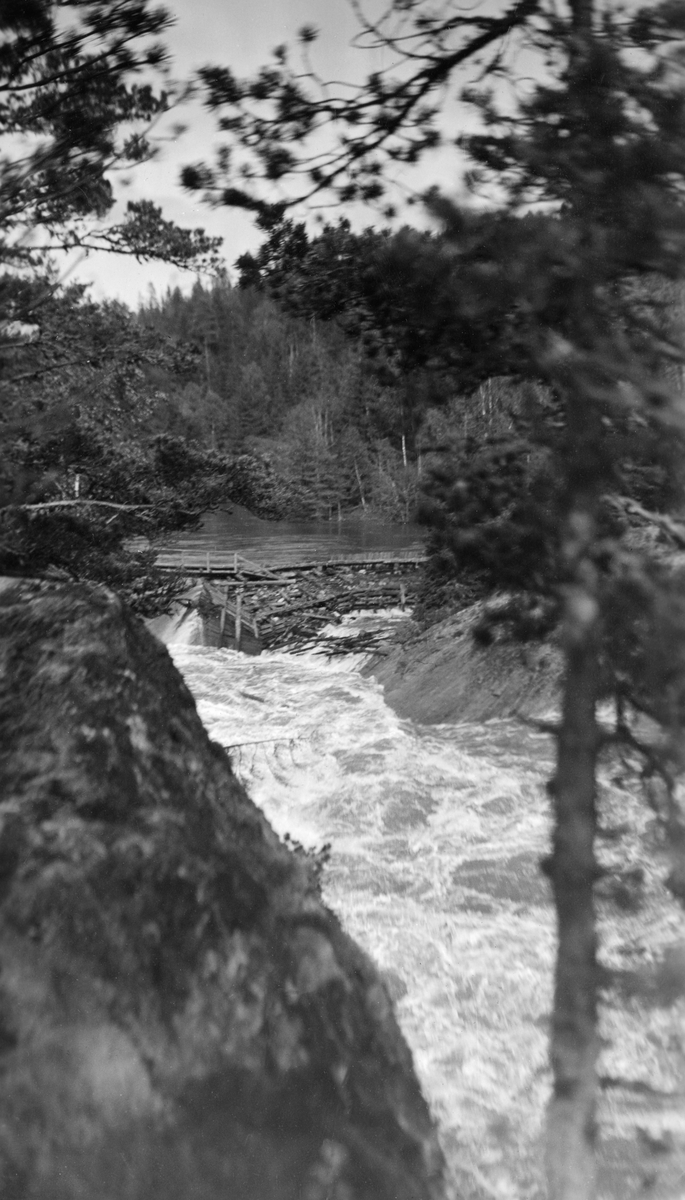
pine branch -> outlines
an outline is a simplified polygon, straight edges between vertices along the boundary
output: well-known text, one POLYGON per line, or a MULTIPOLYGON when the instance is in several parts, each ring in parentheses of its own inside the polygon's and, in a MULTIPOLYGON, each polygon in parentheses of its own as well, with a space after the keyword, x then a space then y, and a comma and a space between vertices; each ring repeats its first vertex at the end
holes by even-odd
POLYGON ((71 507, 95 506, 124 511, 134 511, 151 510, 158 506, 150 504, 123 504, 99 500, 79 499, 63 500, 30 504, 13 504, 0 507, 0 511, 43 511, 71 507))
POLYGON ((88 358, 79 358, 77 359, 67 360, 45 366, 13 376, 3 382, 7 385, 14 384, 39 377, 52 372, 57 371, 74 366, 85 366, 89 365, 91 360, 88 358))
POLYGON ((625 513, 637 516, 644 522, 655 526, 667 534, 679 549, 685 549, 685 526, 675 521, 667 515, 654 512, 646 509, 636 501, 627 497, 606 495, 603 499, 607 503, 625 513))

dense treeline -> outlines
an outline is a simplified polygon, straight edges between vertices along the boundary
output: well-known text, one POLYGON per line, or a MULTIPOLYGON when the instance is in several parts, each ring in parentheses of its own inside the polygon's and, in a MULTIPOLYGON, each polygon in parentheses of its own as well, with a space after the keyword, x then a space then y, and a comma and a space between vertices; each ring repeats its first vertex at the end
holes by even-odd
MULTIPOLYGON (((241 259, 240 287, 232 287, 225 272, 184 294, 178 289, 146 301, 135 315, 118 303, 94 303, 81 285, 59 289, 49 275, 29 282, 6 278, 7 312, 34 313, 34 324, 6 323, 0 363, 5 398, 0 476, 4 505, 0 551, 3 570, 55 567, 116 583, 136 602, 159 594, 147 577, 149 560, 132 567, 122 543, 136 533, 151 537, 198 522, 202 510, 236 499, 265 516, 329 517, 353 513, 403 521, 420 517, 430 528, 433 595, 436 583, 468 577, 485 591, 503 584, 556 595, 555 532, 562 495, 553 464, 565 435, 563 410, 522 355, 515 321, 504 322, 497 340, 491 319, 466 318, 453 295, 470 281, 446 260, 439 238, 405 229, 397 236, 369 231, 355 235, 344 220, 313 238, 288 221, 271 230, 258 256, 241 259), (444 265, 431 290, 425 282, 437 255, 444 265)), ((611 419, 609 456, 613 464, 604 516, 607 534, 626 525, 628 499, 651 510, 668 504, 675 476, 669 459, 678 443, 661 440, 642 418, 611 419)), ((679 309, 677 293, 667 290, 651 304, 667 325, 679 309)))
POLYGON ((415 518, 429 477, 424 470, 427 455, 449 441, 451 455, 462 434, 478 441, 511 428, 520 407, 520 382, 537 374, 521 348, 522 334, 505 296, 496 314, 470 313, 454 299, 464 291, 460 271, 445 253, 444 239, 406 228, 396 234, 369 229, 357 234, 343 218, 311 238, 303 225, 287 220, 267 224, 261 250, 238 260, 239 286, 233 289, 224 274, 211 287, 197 283, 189 296, 177 289, 162 297, 152 296, 137 314, 142 325, 177 341, 195 355, 195 370, 167 406, 167 429, 204 447, 232 453, 246 451, 264 456, 286 488, 288 515, 323 517, 351 511, 401 522, 415 518))
POLYGON ((234 500, 265 516, 327 517, 352 512, 406 522, 415 515, 421 454, 420 431, 436 398, 417 368, 403 373, 389 335, 375 346, 341 318, 353 315, 352 302, 324 320, 296 312, 262 285, 233 288, 223 273, 210 286, 197 282, 188 296, 177 290, 160 299, 152 298, 135 315, 116 302, 94 303, 82 285, 61 287, 49 267, 28 280, 8 273, 1 278, 4 320, 0 329, 0 372, 3 394, 0 464, 0 569, 11 573, 55 569, 118 586, 139 611, 151 611, 170 597, 166 582, 152 571, 152 553, 131 552, 131 539, 141 535, 149 541, 198 522, 203 511, 234 500))
POLYGON ((277 481, 263 460, 240 454, 223 454, 185 437, 170 418, 197 372, 197 355, 192 345, 142 327, 125 307, 116 303, 93 303, 80 285, 60 289, 49 276, 30 282, 4 278, 5 292, 13 291, 13 310, 33 314, 33 323, 14 321, 0 326, 0 374, 3 402, 0 418, 0 571, 12 574, 60 570, 73 577, 98 580, 119 588, 139 612, 152 612, 168 602, 179 582, 153 570, 154 550, 133 550, 132 538, 150 542, 169 532, 196 525, 205 510, 235 500, 266 516, 278 516, 282 504, 277 481))
POLYGON ((374 513, 391 520, 408 521, 414 512, 416 489, 416 416, 407 403, 407 391, 394 376, 379 372, 365 345, 338 321, 318 319, 313 311, 305 316, 293 315, 282 302, 259 287, 232 288, 224 275, 210 287, 198 283, 188 297, 177 290, 143 304, 138 315, 143 328, 157 331, 195 355, 195 369, 166 405, 166 429, 204 447, 228 453, 248 452, 266 459, 283 484, 289 500, 282 514, 324 518, 342 512, 374 513))
MULTIPOLYGON (((516 261, 516 254, 550 237, 549 219, 534 215, 512 218, 486 212, 472 216, 466 245, 456 254, 449 233, 425 234, 406 227, 396 234, 368 230, 356 235, 344 218, 309 239, 304 226, 285 219, 269 226, 260 250, 239 259, 241 286, 271 296, 286 312, 311 321, 316 315, 347 334, 376 379, 392 380, 396 427, 407 431, 408 452, 417 465, 416 515, 427 525, 431 572, 425 595, 434 602, 461 598, 464 582, 482 592, 505 586, 532 592, 535 611, 544 597, 545 625, 558 612, 559 582, 557 536, 565 484, 557 465, 568 435, 563 404, 539 364, 537 318, 529 305, 516 302, 517 279, 508 280, 504 271, 498 289, 493 289, 489 256, 516 261)), ((658 422, 626 409, 603 418, 603 445, 598 446, 606 496, 601 510, 604 535, 618 535, 637 519, 634 504, 661 511, 674 503, 680 485, 675 463, 679 441, 661 438, 658 422)), ((638 307, 667 342, 682 323, 681 287, 650 276, 622 281, 616 303, 616 332, 619 336, 623 310, 638 307)), ((655 362, 655 369, 668 383, 668 367, 655 362)), ((563 294, 552 299, 562 312, 563 294)))
POLYGON ((491 383, 469 400, 448 395, 457 386, 448 366, 438 370, 403 350, 397 331, 412 322, 405 277, 385 280, 382 256, 390 240, 383 234, 353 235, 344 222, 303 246, 308 255, 321 256, 321 241, 327 249, 307 291, 293 272, 287 281, 299 293, 298 305, 264 279, 242 279, 237 289, 220 273, 210 286, 197 282, 189 295, 176 290, 161 298, 151 297, 135 316, 118 302, 95 303, 80 284, 61 288, 49 268, 29 279, 4 275, 0 368, 4 397, 0 459, 0 566, 7 572, 54 569, 115 584, 143 612, 169 597, 164 581, 151 574, 151 556, 125 549, 136 534, 149 540, 196 523, 204 509, 235 500, 266 516, 328 517, 353 512, 407 522, 416 515, 422 461, 435 429, 446 424, 476 434, 501 418, 491 383), (367 251, 366 286, 385 296, 386 312, 393 310, 393 327, 365 312, 351 291, 353 271, 335 302, 317 319, 318 290, 331 274, 329 243, 337 254, 339 238, 358 262, 367 251))
POLYGON ((138 555, 126 547, 133 534, 153 535, 198 520, 202 507, 218 501, 231 485, 229 465, 195 452, 165 436, 155 414, 169 381, 183 379, 192 365, 186 349, 146 335, 120 305, 91 303, 81 288, 61 286, 53 258, 55 252, 93 249, 200 270, 215 269, 219 242, 200 231, 183 229, 166 220, 150 199, 129 203, 123 220, 114 221, 111 168, 128 169, 152 156, 151 128, 172 102, 163 71, 167 51, 158 39, 170 25, 171 14, 142 0, 122 0, 114 6, 95 0, 33 0, 0 5, 0 376, 0 571, 12 574, 66 573, 73 578, 101 580, 119 588, 141 613, 163 607, 179 584, 154 572, 151 553, 138 555))

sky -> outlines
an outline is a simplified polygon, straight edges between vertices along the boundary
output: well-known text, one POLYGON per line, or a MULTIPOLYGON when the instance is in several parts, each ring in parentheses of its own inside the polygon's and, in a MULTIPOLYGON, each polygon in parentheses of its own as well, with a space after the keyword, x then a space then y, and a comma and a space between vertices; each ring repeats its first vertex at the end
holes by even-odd
MULTIPOLYGON (((348 0, 167 0, 166 6, 175 18, 175 25, 164 37, 172 58, 172 77, 187 78, 193 70, 208 63, 225 65, 241 76, 268 62, 272 50, 282 42, 295 43, 297 30, 306 24, 314 24, 322 33, 312 52, 316 66, 324 76, 357 80, 384 63, 378 53, 364 53, 349 47, 357 25, 348 0)), ((212 160, 212 151, 218 140, 213 117, 197 102, 174 114, 155 132, 167 136, 156 159, 112 180, 120 201, 113 215, 120 216, 127 199, 149 198, 161 206, 165 217, 183 226, 204 228, 209 234, 224 238, 222 252, 230 269, 238 255, 259 245, 261 237, 249 216, 236 210, 208 208, 196 195, 185 193, 177 182, 182 164, 212 160), (182 121, 189 126, 184 135, 171 136, 171 124, 182 121)), ((135 308, 140 299, 145 299, 152 285, 158 293, 179 284, 184 290, 192 286, 192 275, 161 264, 139 264, 132 260, 104 254, 92 254, 87 259, 70 258, 60 264, 66 278, 91 283, 94 298, 118 298, 135 308)))

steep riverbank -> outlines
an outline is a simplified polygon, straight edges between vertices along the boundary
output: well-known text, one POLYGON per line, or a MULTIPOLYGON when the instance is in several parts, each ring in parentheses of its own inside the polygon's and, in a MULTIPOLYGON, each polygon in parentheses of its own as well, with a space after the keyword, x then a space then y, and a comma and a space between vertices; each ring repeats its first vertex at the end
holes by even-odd
POLYGON ((67 1200, 88 1196, 111 1200, 219 1200, 227 1195, 254 1200, 438 1200, 442 1157, 382 977, 322 901, 312 863, 280 842, 237 778, 227 754, 207 736, 191 696, 165 650, 112 593, 101 588, 9 579, 0 594, 0 1194, 6 1200, 67 1200))
POLYGON ((520 643, 503 638, 483 647, 473 638, 473 631, 483 614, 483 604, 475 604, 423 631, 409 621, 400 633, 396 644, 385 656, 374 656, 362 671, 382 684, 386 701, 400 716, 428 725, 519 716, 539 716, 553 707, 557 699, 561 656, 557 646, 550 640, 520 643))

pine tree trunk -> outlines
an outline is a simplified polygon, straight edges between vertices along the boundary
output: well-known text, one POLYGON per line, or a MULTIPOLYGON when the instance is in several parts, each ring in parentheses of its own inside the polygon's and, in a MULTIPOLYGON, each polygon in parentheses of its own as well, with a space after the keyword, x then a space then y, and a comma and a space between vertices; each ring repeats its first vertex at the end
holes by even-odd
MULTIPOLYGON (((550 1048, 553 1073, 553 1094, 548 1108, 547 1139, 547 1172, 549 1200, 592 1200, 596 1193, 595 1168, 595 1131, 597 1036, 597 944, 593 890, 596 874, 594 844, 596 831, 595 776, 599 740, 596 713, 599 678, 599 610, 595 569, 591 555, 595 536, 594 497, 580 489, 575 495, 567 521, 562 553, 567 573, 564 620, 565 674, 561 726, 558 735, 556 773, 550 787, 553 798, 554 820, 553 852, 546 866, 552 885, 556 910, 558 942, 550 1048)), ((577 412, 569 414, 569 432, 579 461, 586 460, 583 443, 593 423, 580 404, 577 412)))
MULTIPOLYGON (((582 383, 567 392, 566 519, 561 550, 566 579, 564 622, 565 671, 561 727, 558 735, 556 772, 551 787, 554 810, 553 850, 548 868, 556 907, 558 940, 550 1050, 553 1075, 553 1094, 548 1108, 546 1158, 549 1200, 593 1200, 596 1195, 596 1166, 595 1157, 598 1037, 597 1030, 597 937, 593 889, 596 876, 595 848, 596 822, 596 763, 599 744, 596 711, 599 687, 600 619, 596 570, 592 556, 596 534, 597 497, 603 480, 601 457, 602 430, 594 403, 586 400, 582 383)), ((595 0, 570 0, 571 28, 568 85, 581 105, 595 85, 584 70, 593 31, 595 0)), ((580 277, 575 284, 575 344, 593 346, 593 296, 587 280, 580 277)))
POLYGON ((596 941, 593 887, 595 876, 594 840, 595 832, 595 767, 597 736, 595 714, 597 661, 595 639, 589 629, 580 640, 568 648, 562 727, 559 738, 556 776, 553 783, 555 822, 553 853, 549 868, 557 914, 558 943, 551 1039, 551 1052, 554 1080, 548 1115, 547 1142, 547 1173, 550 1200, 591 1200, 595 1193, 595 1165, 594 1161, 597 1037, 597 1004, 596 941))
POLYGON ((366 501, 363 488, 361 476, 358 467, 356 460, 354 460, 354 468, 358 484, 360 496, 362 507, 365 512, 366 509, 366 501))

